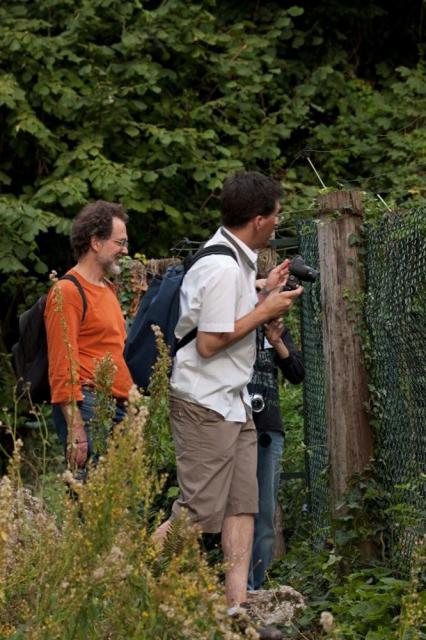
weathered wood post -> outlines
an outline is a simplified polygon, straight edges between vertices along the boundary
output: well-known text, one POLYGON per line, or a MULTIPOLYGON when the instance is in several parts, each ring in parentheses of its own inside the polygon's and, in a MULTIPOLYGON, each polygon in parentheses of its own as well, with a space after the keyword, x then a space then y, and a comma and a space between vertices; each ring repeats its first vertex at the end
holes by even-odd
POLYGON ((334 515, 338 514, 344 492, 352 475, 363 470, 372 456, 373 440, 365 405, 368 400, 368 377, 364 364, 360 338, 357 334, 353 308, 357 306, 357 296, 363 289, 363 278, 357 240, 360 235, 363 212, 360 191, 330 193, 320 197, 318 203, 321 220, 318 226, 318 243, 319 247, 326 387, 326 410, 330 467, 331 508, 334 515))

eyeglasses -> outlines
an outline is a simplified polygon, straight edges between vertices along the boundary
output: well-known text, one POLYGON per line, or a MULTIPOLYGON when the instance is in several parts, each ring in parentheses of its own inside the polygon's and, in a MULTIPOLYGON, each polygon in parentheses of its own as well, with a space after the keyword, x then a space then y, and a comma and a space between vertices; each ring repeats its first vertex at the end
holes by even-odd
POLYGON ((129 244, 128 240, 126 239, 117 240, 115 239, 111 239, 117 246, 124 247, 128 248, 129 244))

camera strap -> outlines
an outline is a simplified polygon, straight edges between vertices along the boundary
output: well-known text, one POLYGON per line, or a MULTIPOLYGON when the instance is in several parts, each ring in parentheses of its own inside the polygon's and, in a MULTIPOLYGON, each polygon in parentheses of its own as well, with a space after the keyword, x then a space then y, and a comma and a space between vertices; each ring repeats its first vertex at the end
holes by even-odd
POLYGON ((257 327, 256 332, 256 358, 258 358, 260 352, 265 350, 265 330, 264 325, 262 325, 257 327))

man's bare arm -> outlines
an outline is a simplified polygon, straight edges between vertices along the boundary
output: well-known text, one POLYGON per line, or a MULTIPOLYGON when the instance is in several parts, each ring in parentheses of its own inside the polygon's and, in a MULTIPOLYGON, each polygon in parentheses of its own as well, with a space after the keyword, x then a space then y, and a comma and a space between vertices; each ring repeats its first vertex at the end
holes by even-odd
POLYGON ((76 403, 62 403, 60 406, 67 424, 68 435, 67 452, 67 459, 70 464, 80 468, 83 467, 87 459, 88 453, 88 447, 87 436, 79 409, 76 403))
POLYGON ((224 349, 239 341, 254 330, 259 326, 272 319, 280 316, 288 311, 292 305, 295 298, 299 297, 303 291, 303 287, 299 287, 295 290, 282 292, 278 290, 274 290, 267 296, 265 300, 258 304, 255 309, 236 321, 233 333, 218 333, 198 331, 196 342, 196 347, 199 354, 205 358, 209 358, 215 355, 224 349))

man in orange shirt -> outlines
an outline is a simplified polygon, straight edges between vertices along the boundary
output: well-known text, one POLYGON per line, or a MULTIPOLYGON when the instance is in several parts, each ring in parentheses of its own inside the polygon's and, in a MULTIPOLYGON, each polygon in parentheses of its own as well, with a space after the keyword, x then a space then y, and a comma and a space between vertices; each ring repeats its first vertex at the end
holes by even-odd
POLYGON ((115 366, 112 384, 112 394, 115 400, 114 423, 120 422, 125 414, 125 405, 132 382, 123 354, 126 333, 124 320, 114 288, 106 276, 120 273, 119 258, 128 253, 127 247, 128 243, 126 225, 128 218, 124 209, 120 204, 98 201, 84 207, 72 223, 71 246, 77 263, 67 274, 77 279, 82 288, 87 305, 85 313, 82 295, 74 282, 64 279, 57 282, 49 294, 45 312, 45 320, 48 349, 49 373, 54 422, 60 439, 67 448, 67 460, 73 467, 83 468, 92 453, 90 422, 94 414, 95 397, 94 382, 96 363, 109 353, 115 366))

